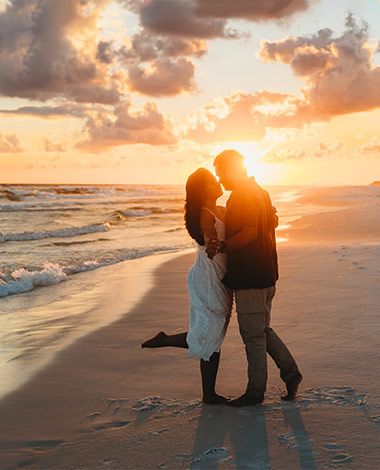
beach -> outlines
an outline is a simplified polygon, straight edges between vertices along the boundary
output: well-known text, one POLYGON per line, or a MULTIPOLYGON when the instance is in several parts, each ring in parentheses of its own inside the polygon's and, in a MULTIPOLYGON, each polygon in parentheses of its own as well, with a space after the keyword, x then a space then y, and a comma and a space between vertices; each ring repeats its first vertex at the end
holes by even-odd
MULTIPOLYGON (((48 344, 38 351, 29 351, 19 358, 12 349, 13 361, 7 360, 8 374, 19 378, 2 384, 0 404, 0 468, 99 469, 105 468, 134 469, 180 468, 203 469, 293 469, 344 468, 377 469, 380 456, 379 326, 378 322, 380 241, 378 191, 367 205, 341 204, 329 192, 316 194, 329 206, 315 214, 302 216, 281 232, 287 242, 279 243, 280 278, 272 312, 272 326, 291 349, 304 376, 297 400, 291 403, 280 401, 285 388, 274 365, 269 359, 269 382, 263 405, 238 409, 222 406, 202 406, 199 365, 181 349, 141 350, 140 343, 158 331, 177 332, 186 331, 188 306, 186 276, 195 256, 194 251, 158 254, 78 274, 56 286, 49 286, 7 298, 9 305, 16 302, 30 313, 42 312, 36 296, 50 296, 56 323, 58 308, 63 314, 76 306, 78 315, 73 315, 60 341, 50 339, 52 324, 43 324, 48 344)), ((246 359, 234 312, 222 350, 217 392, 233 397, 243 394, 246 383, 246 359)))

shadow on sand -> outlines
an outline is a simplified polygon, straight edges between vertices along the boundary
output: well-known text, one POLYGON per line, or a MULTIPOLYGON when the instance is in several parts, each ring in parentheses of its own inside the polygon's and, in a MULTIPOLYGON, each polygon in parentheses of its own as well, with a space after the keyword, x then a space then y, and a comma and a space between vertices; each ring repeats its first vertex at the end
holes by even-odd
POLYGON ((192 462, 190 466, 191 470, 211 470, 219 468, 224 462, 227 469, 231 464, 234 468, 249 469, 258 469, 263 470, 272 468, 269 441, 268 437, 275 438, 276 442, 271 445, 285 445, 293 449, 297 452, 299 460, 298 468, 312 470, 316 468, 309 435, 304 426, 299 407, 295 402, 291 404, 267 405, 237 409, 229 407, 221 407, 213 408, 209 406, 203 406, 199 417, 192 455, 192 462), (273 429, 272 423, 274 419, 278 419, 278 412, 282 409, 285 426, 290 427, 288 435, 268 436, 268 429, 273 429))

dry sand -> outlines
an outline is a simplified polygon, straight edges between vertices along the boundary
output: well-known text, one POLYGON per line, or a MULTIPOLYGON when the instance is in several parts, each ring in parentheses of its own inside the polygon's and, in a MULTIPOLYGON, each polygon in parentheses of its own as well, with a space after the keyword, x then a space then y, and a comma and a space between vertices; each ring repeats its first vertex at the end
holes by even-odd
MULTIPOLYGON (((158 331, 177 332, 186 330, 188 302, 186 288, 186 275, 195 254, 155 256, 141 263, 119 264, 116 282, 105 268, 99 270, 99 279, 112 286, 111 295, 94 305, 96 321, 82 330, 77 340, 73 337, 21 382, 0 400, 0 468, 97 469, 109 468, 132 469, 182 468, 201 469, 317 469, 321 468, 378 469, 380 460, 379 313, 380 292, 379 279, 380 243, 377 208, 361 214, 355 208, 298 221, 287 235, 290 241, 279 246, 281 276, 273 308, 272 325, 283 338, 297 359, 304 378, 298 399, 293 403, 282 403, 279 395, 285 390, 274 365, 270 362, 268 391, 263 405, 240 409, 200 404, 199 364, 180 349, 140 350, 140 342, 158 331), (142 287, 149 288, 144 297, 137 293, 142 287), (369 223, 358 225, 358 218, 369 223), (318 237, 310 225, 319 229, 318 237)), ((236 397, 243 392, 246 382, 246 361, 234 314, 223 348, 217 391, 236 397)), ((81 279, 94 279, 86 272, 81 279)))

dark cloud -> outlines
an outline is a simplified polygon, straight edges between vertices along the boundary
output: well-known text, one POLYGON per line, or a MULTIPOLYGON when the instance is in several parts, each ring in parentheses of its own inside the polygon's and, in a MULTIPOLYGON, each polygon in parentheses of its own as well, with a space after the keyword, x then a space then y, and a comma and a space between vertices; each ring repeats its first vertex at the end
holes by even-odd
POLYGON ((0 132, 0 153, 18 153, 23 151, 23 149, 19 140, 19 137, 15 134, 1 134, 0 132))
MULTIPOLYGON (((100 9, 110 0, 97 0, 96 5, 93 1, 75 0, 55 1, 47 0, 11 0, 4 11, 0 13, 0 94, 12 97, 22 97, 43 100, 58 96, 63 96, 70 99, 85 102, 116 103, 119 99, 119 92, 107 71, 107 63, 97 59, 96 23, 100 9)), ((106 58, 106 51, 103 51, 102 59, 106 58)))
POLYGON ((234 18, 255 21, 269 20, 286 18, 297 12, 305 10, 309 7, 311 1, 305 0, 271 0, 259 1, 255 0, 251 1, 243 0, 194 0, 197 15, 203 17, 224 18, 229 19, 234 18))
POLYGON ((184 58, 180 58, 176 60, 168 58, 159 58, 149 64, 149 67, 138 66, 131 66, 129 69, 129 85, 131 90, 144 94, 154 96, 165 96, 176 95, 185 91, 191 91, 195 90, 194 75, 195 68, 192 62, 184 58))
POLYGON ((156 34, 153 34, 147 30, 143 29, 140 32, 133 36, 130 48, 122 48, 121 53, 122 57, 126 60, 131 60, 135 59, 144 62, 150 61, 162 57, 169 57, 173 58, 181 56, 193 56, 200 57, 207 52, 207 44, 205 41, 198 39, 175 37, 160 36, 156 34))
POLYGON ((140 143, 152 145, 168 145, 176 143, 176 139, 173 133, 171 125, 157 109, 154 103, 146 103, 142 110, 134 111, 131 107, 130 103, 124 103, 115 107, 113 114, 103 111, 97 113, 87 119, 84 131, 88 137, 85 141, 81 142, 77 147, 94 152, 98 152, 110 147, 123 145, 140 143))
POLYGON ((296 12, 305 10, 311 2, 304 0, 268 0, 264 1, 232 0, 146 0, 144 1, 133 1, 125 2, 132 10, 140 15, 141 24, 146 28, 159 34, 208 39, 219 37, 232 38, 240 37, 238 32, 228 27, 228 19, 242 19, 250 21, 260 21, 277 20, 291 16, 296 12))
POLYGON ((141 3, 139 9, 141 24, 146 28, 159 34, 167 35, 167 34, 187 37, 208 39, 216 37, 236 37, 237 33, 226 29, 226 20, 197 16, 195 2, 191 0, 180 1, 166 0, 150 0, 141 3))
POLYGON ((44 118, 58 118, 72 116, 77 117, 81 117, 85 116, 86 112, 86 108, 82 106, 68 105, 63 105, 61 106, 27 106, 21 107, 14 109, 0 109, 0 114, 9 115, 15 115, 30 116, 44 118))
POLYGON ((201 57, 207 50, 207 43, 203 40, 179 37, 170 37, 157 35, 145 29, 143 29, 133 37, 129 47, 124 46, 116 53, 126 66, 128 71, 128 85, 131 90, 151 96, 171 96, 186 92, 192 92, 195 88, 194 77, 195 67, 189 56, 201 57))
POLYGON ((114 54, 112 50, 112 41, 100 41, 97 46, 97 52, 96 57, 99 61, 103 63, 108 64, 112 63, 113 61, 114 54))

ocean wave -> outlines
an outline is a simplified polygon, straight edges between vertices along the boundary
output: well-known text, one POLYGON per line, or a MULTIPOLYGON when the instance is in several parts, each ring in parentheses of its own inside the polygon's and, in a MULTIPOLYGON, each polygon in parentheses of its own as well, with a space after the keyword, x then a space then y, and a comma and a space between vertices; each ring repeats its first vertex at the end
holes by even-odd
POLYGON ((61 266, 53 263, 45 263, 40 271, 30 271, 24 268, 21 268, 13 272, 10 279, 6 280, 4 274, 0 280, 0 297, 4 297, 29 291, 41 286, 53 285, 63 281, 68 277, 61 266))
POLYGON ((78 186, 76 185, 0 185, 0 198, 5 198, 11 201, 21 201, 25 199, 47 199, 83 198, 100 198, 116 196, 127 196, 128 198, 135 197, 139 199, 143 197, 166 197, 170 192, 178 193, 178 187, 164 186, 159 186, 111 185, 78 186))
POLYGON ((72 237, 92 233, 100 232, 104 232, 108 231, 110 227, 108 223, 99 223, 76 227, 71 227, 54 230, 50 230, 29 232, 7 233, 0 233, 0 243, 12 241, 21 241, 38 240, 47 238, 64 237, 72 237))
POLYGON ((104 199, 99 198, 90 200, 87 199, 83 200, 76 199, 66 200, 22 200, 14 202, 0 203, 0 211, 5 212, 32 211, 55 211, 84 210, 88 207, 93 206, 104 206, 106 207, 114 205, 128 204, 139 204, 138 208, 132 207, 129 209, 134 210, 150 210, 156 213, 179 213, 183 211, 183 200, 178 198, 170 199, 131 199, 125 198, 114 199, 116 198, 104 199), (142 204, 151 204, 156 203, 162 204, 165 203, 172 203, 173 205, 167 208, 163 207, 149 207, 139 206, 142 204))
POLYGON ((166 230, 165 229, 165 233, 179 232, 180 231, 186 230, 186 228, 184 227, 176 227, 178 228, 174 228, 166 230))
POLYGON ((168 252, 174 252, 189 248, 188 244, 176 247, 170 246, 163 246, 147 249, 134 249, 127 252, 123 250, 113 253, 109 258, 86 260, 74 265, 63 266, 57 263, 45 262, 41 269, 29 270, 25 268, 21 268, 14 270, 8 277, 4 272, 0 271, 0 298, 22 293, 27 292, 39 287, 57 284, 66 280, 71 276, 80 273, 94 270, 103 267, 119 263, 127 260, 140 258, 159 253, 168 252))
POLYGON ((108 238, 97 238, 99 239, 83 240, 65 241, 48 243, 43 246, 67 246, 78 245, 91 244, 104 241, 109 241, 112 239, 108 238))
POLYGON ((151 207, 135 206, 125 210, 115 210, 111 215, 111 220, 115 221, 119 221, 126 220, 132 218, 146 217, 154 215, 173 214, 177 214, 182 213, 183 209, 176 207, 159 207, 155 206, 151 207))

